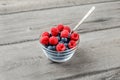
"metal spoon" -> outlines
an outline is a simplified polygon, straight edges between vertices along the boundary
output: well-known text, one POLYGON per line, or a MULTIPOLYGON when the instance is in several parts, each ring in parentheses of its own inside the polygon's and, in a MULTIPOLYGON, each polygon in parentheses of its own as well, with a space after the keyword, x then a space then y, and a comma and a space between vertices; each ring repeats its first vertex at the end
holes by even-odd
POLYGON ((73 29, 74 32, 83 22, 95 9, 95 6, 93 6, 87 13, 79 22, 73 29))

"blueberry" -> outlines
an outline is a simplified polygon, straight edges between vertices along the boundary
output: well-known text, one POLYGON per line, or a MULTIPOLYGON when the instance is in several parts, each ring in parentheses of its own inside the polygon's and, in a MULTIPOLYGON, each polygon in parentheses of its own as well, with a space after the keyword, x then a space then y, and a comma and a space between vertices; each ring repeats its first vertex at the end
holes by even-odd
POLYGON ((45 45, 43 46, 47 48, 49 46, 45 45))
POLYGON ((65 46, 68 47, 68 43, 64 43, 65 46))
POLYGON ((68 38, 67 43, 69 43, 70 39, 71 38, 68 38))
POLYGON ((61 38, 62 41, 64 41, 64 38, 61 38))
POLYGON ((66 38, 62 38, 60 39, 64 42, 67 42, 69 40, 66 38))
POLYGON ((56 46, 52 46, 52 50, 56 50, 56 46))
POLYGON ((60 40, 60 36, 57 36, 58 40, 59 42, 60 40))
POLYGON ((64 38, 64 41, 67 42, 69 40, 66 38, 64 38))
POLYGON ((50 50, 52 50, 54 48, 51 46, 46 47, 50 50))
POLYGON ((66 50, 69 50, 68 46, 67 48, 66 46, 66 50))
POLYGON ((58 36, 60 36, 60 33, 58 33, 58 36))
POLYGON ((59 41, 59 43, 65 43, 63 41, 59 41))
POLYGON ((47 47, 49 50, 54 50, 55 51, 56 50, 56 46, 51 46, 51 45, 47 47))

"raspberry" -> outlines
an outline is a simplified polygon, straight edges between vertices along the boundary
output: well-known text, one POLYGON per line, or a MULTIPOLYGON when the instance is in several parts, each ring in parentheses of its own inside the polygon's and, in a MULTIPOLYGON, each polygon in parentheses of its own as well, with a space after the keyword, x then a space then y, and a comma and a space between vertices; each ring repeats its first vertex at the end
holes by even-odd
POLYGON ((75 47, 76 45, 76 41, 72 40, 68 43, 68 47, 71 48, 75 47))
POLYGON ((58 42, 58 38, 57 38, 54 36, 53 36, 49 38, 49 43, 52 45, 56 45, 58 42))
POLYGON ((49 37, 48 36, 44 36, 40 38, 40 43, 44 45, 48 45, 49 41, 49 37))
POLYGON ((79 34, 75 32, 73 32, 70 37, 71 39, 72 40, 73 40, 77 41, 79 38, 79 34))
POLYGON ((69 26, 64 26, 64 29, 62 30, 67 30, 69 33, 71 30, 69 26))
POLYGON ((59 43, 56 47, 56 50, 59 51, 64 51, 66 48, 64 44, 63 43, 59 43))
POLYGON ((41 36, 44 37, 44 36, 48 36, 49 38, 50 34, 47 32, 43 32, 41 36))
POLYGON ((44 45, 47 49, 55 51, 59 51, 57 52, 62 51, 68 50, 72 48, 75 48, 77 44, 77 39, 78 41, 80 37, 79 34, 73 31, 72 32, 69 26, 65 26, 62 24, 58 24, 57 27, 55 27, 51 28, 50 33, 48 32, 43 32, 39 41, 40 43, 44 45))
POLYGON ((57 27, 59 31, 62 31, 64 27, 64 25, 63 24, 59 24, 57 27))
POLYGON ((68 38, 69 34, 70 33, 66 30, 64 30, 62 31, 60 36, 64 38, 68 38))
POLYGON ((59 32, 59 30, 58 29, 54 27, 55 28, 51 28, 51 32, 52 36, 57 36, 59 32))

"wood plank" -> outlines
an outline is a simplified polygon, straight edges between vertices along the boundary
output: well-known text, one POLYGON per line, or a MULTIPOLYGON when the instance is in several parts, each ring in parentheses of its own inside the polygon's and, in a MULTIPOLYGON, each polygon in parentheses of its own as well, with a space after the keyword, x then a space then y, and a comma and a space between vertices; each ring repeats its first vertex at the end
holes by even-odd
POLYGON ((81 0, 35 0, 37 1, 31 0, 0 0, 0 14, 4 14, 2 15, 10 13, 22 12, 27 11, 38 10, 42 9, 40 10, 46 9, 57 8, 62 7, 75 6, 87 4, 104 3, 102 2, 111 2, 120 1, 118 0, 91 0, 87 1, 81 0))
MULTIPOLYGON (((66 8, 55 9, 40 11, 26 12, 17 14, 5 15, 1 15, 0 18, 0 46, 5 45, 11 44, 24 42, 29 41, 33 41, 38 39, 39 35, 41 32, 49 29, 59 23, 62 23, 66 25, 70 25, 72 29, 77 23, 84 15, 89 9, 92 5, 87 5, 85 6, 78 6, 66 8)), ((95 4, 96 8, 95 12, 82 24, 78 30, 78 31, 82 33, 83 32, 88 32, 92 31, 108 29, 112 28, 116 28, 120 27, 120 7, 120 1, 118 2, 113 2, 107 3, 95 4)))
MULTIPOLYGON (((109 71, 99 74, 90 76, 90 75, 83 77, 80 78, 79 76, 73 79, 76 80, 119 80, 120 78, 120 69, 116 69, 118 70, 109 71)), ((68 78, 70 79, 61 79, 62 80, 74 80, 71 78, 72 79, 68 78)), ((59 80, 60 80, 60 79, 59 79, 59 80)))
POLYGON ((119 64, 120 58, 120 34, 120 28, 116 28, 118 29, 112 29, 100 31, 93 32, 82 34, 81 35, 81 41, 80 46, 70 61, 64 63, 58 64, 50 62, 45 56, 39 46, 39 42, 37 41, 11 45, 3 46, 0 47, 0 79, 7 80, 31 80, 47 80, 60 79, 64 80, 64 79, 68 78, 68 79, 77 75, 80 76, 84 75, 85 76, 93 75, 110 71, 114 71, 120 69, 120 62, 119 64))

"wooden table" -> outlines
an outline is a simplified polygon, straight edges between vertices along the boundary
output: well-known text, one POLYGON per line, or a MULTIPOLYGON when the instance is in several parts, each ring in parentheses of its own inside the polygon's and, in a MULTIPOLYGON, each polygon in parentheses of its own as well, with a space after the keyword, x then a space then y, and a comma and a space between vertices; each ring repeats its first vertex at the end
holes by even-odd
POLYGON ((91 0, 87 1, 83 0, 0 0, 0 80, 120 80, 120 0, 91 0), (78 49, 72 59, 64 63, 58 64, 59 63, 54 63, 48 60, 41 49, 39 45, 39 36, 43 31, 47 31, 48 30, 52 27, 57 25, 58 23, 62 23, 66 25, 70 25, 72 29, 77 23, 84 15, 90 8, 92 5, 96 6, 96 10, 91 15, 79 28, 78 31, 81 35, 81 41, 78 49))

